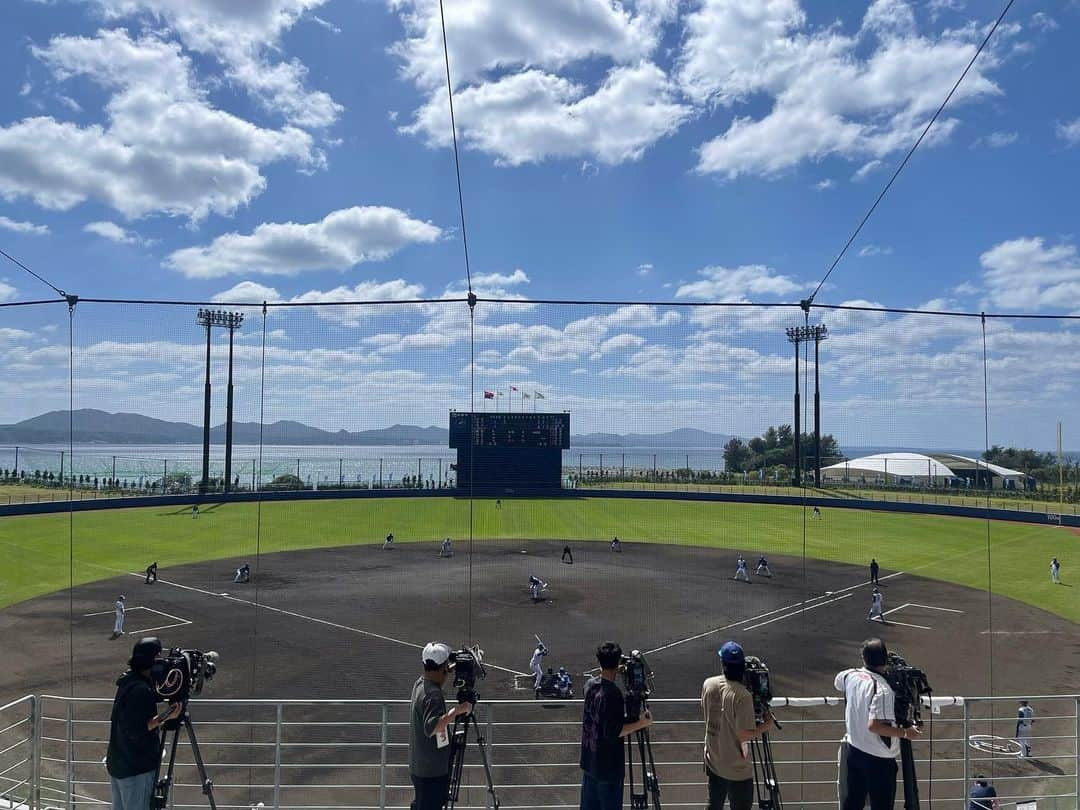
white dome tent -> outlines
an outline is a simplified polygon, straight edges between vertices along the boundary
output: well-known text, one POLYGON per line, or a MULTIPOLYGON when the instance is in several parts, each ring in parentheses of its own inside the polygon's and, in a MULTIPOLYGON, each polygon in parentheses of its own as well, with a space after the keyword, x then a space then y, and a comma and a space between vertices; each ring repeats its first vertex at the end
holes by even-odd
POLYGON ((1026 477, 1024 473, 980 460, 949 453, 890 452, 870 455, 837 463, 821 469, 823 481, 831 483, 875 483, 889 485, 906 485, 936 487, 984 487, 988 477, 994 489, 1014 489, 1023 488, 1026 477))

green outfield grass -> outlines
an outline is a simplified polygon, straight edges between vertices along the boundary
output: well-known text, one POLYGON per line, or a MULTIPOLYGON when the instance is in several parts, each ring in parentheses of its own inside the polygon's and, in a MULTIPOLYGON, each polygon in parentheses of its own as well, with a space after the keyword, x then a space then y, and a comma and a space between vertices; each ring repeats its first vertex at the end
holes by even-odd
MULTIPOLYGON (((864 566, 875 556, 886 571, 900 570, 984 590, 992 577, 992 590, 1080 623, 1080 590, 1051 584, 1047 566, 1052 556, 1062 561, 1063 581, 1069 583, 1080 561, 1080 538, 1072 529, 1010 522, 990 522, 977 519, 826 508, 823 520, 814 520, 800 507, 683 501, 588 498, 506 500, 498 510, 493 500, 477 500, 472 506, 475 540, 547 538, 607 541, 614 535, 627 542, 641 541, 732 549, 750 557, 760 552, 818 558, 864 566)), ((68 514, 0 518, 0 548, 5 556, 0 571, 0 607, 68 587, 70 578, 75 585, 140 570, 155 559, 161 567, 210 559, 251 559, 259 553, 380 542, 389 530, 402 542, 436 542, 450 535, 461 553, 468 535, 470 504, 467 500, 428 497, 280 502, 257 504, 232 504, 205 508, 199 520, 191 520, 189 509, 149 508, 75 513, 70 524, 68 514)))

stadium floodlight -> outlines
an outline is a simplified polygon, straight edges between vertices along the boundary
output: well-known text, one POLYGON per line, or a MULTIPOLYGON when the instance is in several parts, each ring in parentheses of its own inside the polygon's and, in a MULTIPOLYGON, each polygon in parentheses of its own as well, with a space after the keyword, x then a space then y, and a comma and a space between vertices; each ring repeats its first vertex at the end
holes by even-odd
POLYGON ((197 323, 206 328, 203 443, 202 474, 199 486, 199 494, 205 494, 209 488, 210 419, 211 399, 210 365, 211 333, 214 327, 226 328, 229 332, 229 350, 226 431, 226 447, 224 485, 224 490, 227 494, 231 487, 231 467, 233 412, 233 344, 235 330, 239 329, 244 319, 243 313, 219 310, 199 309, 197 313, 197 323))
POLYGON ((794 433, 794 448, 795 486, 801 486, 801 473, 802 463, 800 397, 799 380, 799 354, 800 344, 813 341, 815 350, 814 359, 815 390, 814 397, 814 474, 815 486, 821 488, 820 415, 819 343, 828 338, 828 330, 824 324, 808 325, 786 328, 787 340, 795 345, 794 433))

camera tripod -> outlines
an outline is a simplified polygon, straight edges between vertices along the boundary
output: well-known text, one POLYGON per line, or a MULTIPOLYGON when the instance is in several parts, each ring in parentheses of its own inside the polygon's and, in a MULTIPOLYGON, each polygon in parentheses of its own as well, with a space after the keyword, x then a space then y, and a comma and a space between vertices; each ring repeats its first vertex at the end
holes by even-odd
MULTIPOLYGON (((634 810, 648 810, 650 794, 652 799, 653 810, 661 810, 660 791, 648 728, 643 728, 627 736, 627 754, 628 782, 630 797, 630 807, 634 810), (638 751, 638 765, 641 781, 635 782, 635 764, 634 755, 635 743, 638 751)), ((628 717, 631 722, 641 715, 639 711, 628 717)), ((640 703, 640 710, 648 710, 643 698, 640 703)), ((628 696, 628 703, 632 700, 628 696)))
POLYGON ((169 805, 169 792, 173 784, 173 777, 180 730, 182 726, 186 731, 200 778, 203 794, 207 796, 211 810, 218 810, 213 793, 213 781, 208 777, 195 732, 185 702, 182 708, 180 716, 166 722, 163 727, 165 732, 161 737, 158 760, 151 806, 155 810, 163 810, 169 805), (159 778, 168 733, 172 732, 168 764, 166 774, 163 778, 159 778))
MULTIPOLYGON (((487 752, 487 744, 472 712, 471 714, 455 717, 450 739, 450 764, 449 771, 450 777, 447 796, 446 808, 452 810, 458 801, 464 762, 464 757, 470 726, 475 730, 477 746, 480 752, 485 774, 490 801, 491 810, 499 810, 500 804, 493 783, 491 768, 487 752)), ((476 705, 475 699, 472 704, 474 713, 476 705)))
POLYGON ((762 734, 761 739, 750 740, 750 749, 754 775, 755 793, 757 797, 757 805, 760 810, 782 810, 783 805, 779 783, 776 774, 770 739, 767 732, 762 734))
POLYGON ((904 798, 904 810, 919 810, 920 806, 918 779, 916 773, 911 741, 903 738, 899 740, 901 756, 901 768, 903 780, 904 798))

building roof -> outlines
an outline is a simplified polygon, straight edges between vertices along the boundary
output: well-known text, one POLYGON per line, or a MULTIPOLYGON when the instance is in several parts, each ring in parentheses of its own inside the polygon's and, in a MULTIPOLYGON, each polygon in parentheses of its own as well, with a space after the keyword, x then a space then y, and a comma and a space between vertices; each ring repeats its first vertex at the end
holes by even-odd
POLYGON ((900 477, 957 477, 956 470, 972 470, 979 469, 988 470, 994 475, 1004 478, 1024 478, 1024 473, 979 460, 953 454, 943 453, 928 454, 909 452, 892 452, 869 455, 824 467, 823 471, 852 471, 888 474, 900 477))

